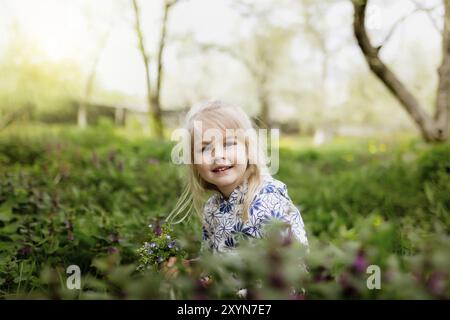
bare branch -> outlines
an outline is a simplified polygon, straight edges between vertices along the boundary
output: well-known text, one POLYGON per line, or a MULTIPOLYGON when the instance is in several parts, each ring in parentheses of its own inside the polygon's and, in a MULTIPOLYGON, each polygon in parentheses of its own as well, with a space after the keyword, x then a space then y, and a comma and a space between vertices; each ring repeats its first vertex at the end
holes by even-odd
POLYGON ((380 59, 378 49, 372 46, 368 37, 365 27, 365 17, 367 0, 352 0, 354 11, 353 29, 355 37, 370 69, 384 84, 410 115, 420 129, 425 140, 430 141, 435 141, 440 139, 437 132, 433 119, 425 111, 421 106, 419 102, 383 61, 380 59))
POLYGON ((393 35, 399 26, 407 19, 420 10, 419 8, 415 8, 414 10, 407 14, 402 17, 395 22, 391 27, 388 33, 384 39, 381 43, 376 49, 379 51, 386 45, 393 35))
POLYGON ((415 4, 415 8, 410 12, 399 19, 392 25, 388 33, 381 43, 376 49, 379 51, 387 44, 397 29, 402 23, 413 15, 418 12, 422 12, 426 13, 427 16, 435 29, 440 33, 442 33, 442 30, 440 29, 431 13, 437 8, 440 6, 437 6, 430 8, 423 7, 422 5, 415 0, 410 0, 415 4))
POLYGON ((255 65, 254 65, 250 61, 250 60, 228 47, 216 44, 197 43, 198 47, 203 50, 212 50, 229 55, 229 56, 243 64, 247 69, 250 73, 251 75, 257 79, 259 79, 260 75, 260 73, 255 65))
POLYGON ((431 8, 427 8, 423 6, 416 0, 410 0, 415 4, 416 8, 425 13, 433 26, 437 32, 442 33, 443 31, 439 26, 432 14, 432 13, 435 9, 439 7, 440 6, 435 6, 431 8))

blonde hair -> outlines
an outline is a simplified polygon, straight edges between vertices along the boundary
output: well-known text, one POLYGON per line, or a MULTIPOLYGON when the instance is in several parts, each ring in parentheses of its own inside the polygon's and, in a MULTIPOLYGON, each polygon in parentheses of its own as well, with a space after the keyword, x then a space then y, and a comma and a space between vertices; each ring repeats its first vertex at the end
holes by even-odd
MULTIPOLYGON (((189 131, 191 139, 191 150, 193 144, 192 139, 194 136, 194 121, 204 121, 220 129, 240 129, 247 130, 255 128, 249 116, 239 107, 227 105, 219 101, 212 101, 192 108, 187 114, 184 128, 189 131)), ((183 191, 175 207, 166 219, 170 223, 176 224, 183 221, 194 212, 198 214, 201 220, 203 212, 203 208, 206 201, 206 196, 212 191, 219 192, 216 186, 209 183, 200 177, 192 160, 188 166, 187 178, 187 182, 183 191), (176 223, 174 219, 179 216, 183 216, 176 223)), ((247 181, 247 192, 244 199, 242 217, 244 221, 248 221, 248 211, 255 195, 258 192, 263 181, 263 176, 268 174, 268 170, 265 163, 264 150, 257 150, 257 154, 249 153, 249 142, 246 138, 245 145, 249 160, 244 176, 242 181, 247 181), (259 162, 249 158, 254 156, 259 157, 259 162)))

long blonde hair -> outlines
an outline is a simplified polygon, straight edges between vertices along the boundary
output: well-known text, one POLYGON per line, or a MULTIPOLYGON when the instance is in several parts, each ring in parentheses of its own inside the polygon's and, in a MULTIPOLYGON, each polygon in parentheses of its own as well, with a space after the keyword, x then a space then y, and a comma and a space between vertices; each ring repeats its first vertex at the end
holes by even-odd
MULTIPOLYGON (((219 101, 212 101, 192 108, 186 116, 184 128, 188 130, 191 138, 194 137, 194 121, 204 121, 220 129, 240 129, 247 130, 255 128, 249 116, 239 107, 227 105, 219 101)), ((202 219, 203 209, 207 196, 212 192, 218 192, 216 186, 209 183, 202 179, 195 167, 192 160, 188 165, 187 176, 187 182, 181 195, 175 207, 170 213, 166 219, 170 223, 179 223, 183 221, 194 212, 202 219), (178 216, 182 216, 177 222, 173 222, 178 216)), ((260 157, 258 161, 249 161, 243 179, 247 181, 247 192, 244 199, 242 217, 244 221, 248 221, 248 211, 254 197, 259 190, 263 180, 263 176, 268 174, 268 170, 265 163, 264 150, 257 150, 256 154, 249 154, 249 142, 246 138, 245 146, 249 157, 256 156, 260 157)), ((191 139, 191 150, 193 143, 191 139)))

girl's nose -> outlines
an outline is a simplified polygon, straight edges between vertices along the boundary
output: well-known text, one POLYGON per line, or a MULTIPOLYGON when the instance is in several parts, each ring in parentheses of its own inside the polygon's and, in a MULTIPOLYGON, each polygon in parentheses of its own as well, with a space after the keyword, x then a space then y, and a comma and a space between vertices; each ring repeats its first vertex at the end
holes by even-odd
POLYGON ((219 144, 218 144, 214 146, 211 153, 212 157, 215 158, 225 159, 224 148, 219 144))

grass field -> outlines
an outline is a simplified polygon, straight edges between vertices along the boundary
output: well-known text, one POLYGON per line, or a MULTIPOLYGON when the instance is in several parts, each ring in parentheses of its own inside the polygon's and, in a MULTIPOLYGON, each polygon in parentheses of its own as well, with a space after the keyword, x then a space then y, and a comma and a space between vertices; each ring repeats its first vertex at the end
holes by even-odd
POLYGON ((174 265, 178 271, 177 276, 169 276, 164 266, 170 255, 197 258, 201 239, 201 225, 196 217, 163 232, 177 241, 179 250, 162 250, 157 264, 145 271, 136 270, 145 257, 136 251, 145 243, 159 238, 153 231, 169 213, 182 191, 182 171, 170 162, 171 142, 151 140, 138 134, 130 134, 105 124, 83 131, 70 127, 28 126, 11 128, 0 135, 0 297, 85 299, 94 298, 196 299, 235 298, 236 287, 249 288, 249 298, 288 298, 288 288, 295 286, 302 289, 294 298, 305 299, 330 298, 347 299, 372 298, 417 299, 450 298, 449 272, 450 268, 450 144, 428 145, 413 137, 383 137, 363 139, 338 138, 326 145, 314 147, 308 138, 286 137, 281 141, 280 169, 276 176, 288 186, 289 195, 301 210, 310 242, 310 253, 304 254, 295 244, 274 246, 274 241, 260 241, 258 251, 244 244, 241 249, 244 255, 229 257, 205 256, 200 262, 187 267, 178 260, 174 265), (66 288, 66 268, 70 265, 79 265, 82 276, 80 291, 66 288), (381 273, 381 289, 368 290, 366 283, 369 275, 366 271, 368 265, 380 266, 381 273), (299 255, 303 255, 309 272, 300 272, 295 262, 299 255), (205 270, 214 277, 208 286, 198 279, 205 270), (263 286, 254 285, 262 280, 263 286))

